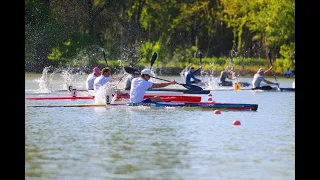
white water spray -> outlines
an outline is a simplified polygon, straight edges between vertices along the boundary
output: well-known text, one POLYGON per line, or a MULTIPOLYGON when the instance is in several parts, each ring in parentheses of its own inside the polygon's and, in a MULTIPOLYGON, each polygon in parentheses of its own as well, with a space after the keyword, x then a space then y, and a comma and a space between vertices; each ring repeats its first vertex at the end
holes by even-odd
POLYGON ((45 67, 43 70, 42 75, 40 78, 35 80, 38 84, 39 82, 39 89, 37 91, 41 93, 51 93, 52 89, 51 85, 50 84, 52 80, 53 74, 51 74, 48 78, 48 72, 50 68, 50 65, 49 67, 45 67))

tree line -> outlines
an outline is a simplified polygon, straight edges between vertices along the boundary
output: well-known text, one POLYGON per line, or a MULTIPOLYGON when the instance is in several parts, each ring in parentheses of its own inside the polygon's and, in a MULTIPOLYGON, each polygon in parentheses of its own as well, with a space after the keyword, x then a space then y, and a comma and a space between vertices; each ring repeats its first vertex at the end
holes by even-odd
POLYGON ((164 0, 160 1, 156 0, 25 0, 25 66, 26 72, 41 72, 44 67, 53 66, 91 67, 104 60, 100 51, 105 50, 108 59, 117 61, 134 67, 139 63, 149 63, 153 52, 158 52, 157 62, 164 66, 171 63, 191 63, 199 58, 200 52, 204 58, 218 59, 224 57, 231 59, 265 59, 270 50, 274 59, 285 68, 294 69, 295 61, 295 0, 289 0, 164 0))

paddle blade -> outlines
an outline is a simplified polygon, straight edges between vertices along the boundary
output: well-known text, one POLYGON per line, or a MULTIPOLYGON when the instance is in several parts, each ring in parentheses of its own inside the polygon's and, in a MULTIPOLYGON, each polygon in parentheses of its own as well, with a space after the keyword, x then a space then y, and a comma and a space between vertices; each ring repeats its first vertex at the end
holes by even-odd
POLYGON ((185 84, 179 84, 181 85, 188 89, 189 90, 195 92, 199 92, 203 91, 203 88, 200 87, 195 85, 185 84))
POLYGON ((136 75, 140 75, 140 71, 137 70, 131 67, 124 67, 124 68, 127 73, 136 75))
POLYGON ((157 53, 155 51, 152 56, 150 67, 150 70, 153 65, 157 57, 157 53))

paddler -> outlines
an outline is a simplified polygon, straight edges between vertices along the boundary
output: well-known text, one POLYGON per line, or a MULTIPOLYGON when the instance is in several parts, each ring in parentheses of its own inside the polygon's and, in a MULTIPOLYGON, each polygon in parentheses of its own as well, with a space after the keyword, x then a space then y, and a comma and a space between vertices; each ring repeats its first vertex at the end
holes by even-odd
POLYGON ((139 103, 144 102, 142 103, 159 102, 163 102, 163 100, 159 97, 153 97, 145 99, 143 99, 147 89, 152 88, 160 88, 168 86, 172 84, 176 84, 176 82, 175 80, 170 82, 156 83, 149 81, 153 74, 152 74, 150 69, 143 69, 141 72, 141 73, 140 77, 134 78, 131 83, 130 98, 130 103, 139 103))
POLYGON ((111 77, 111 71, 109 67, 105 67, 107 68, 103 68, 101 72, 101 75, 94 80, 94 90, 98 90, 98 89, 109 81, 111 77))
POLYGON ((140 75, 134 74, 129 74, 126 79, 125 86, 125 90, 130 90, 131 89, 131 85, 132 79, 137 77, 140 75))
POLYGON ((222 86, 232 86, 232 81, 228 81, 225 79, 229 79, 232 80, 232 74, 230 69, 229 71, 226 67, 226 69, 222 71, 221 72, 219 79, 221 83, 222 86))
POLYGON ((99 67, 94 67, 92 73, 90 73, 87 77, 86 82, 86 86, 87 90, 94 90, 94 81, 99 75, 100 77, 100 72, 101 72, 99 67))
POLYGON ((259 68, 259 69, 255 75, 254 74, 252 84, 253 88, 252 89, 270 90, 274 89, 270 86, 261 86, 260 88, 260 83, 263 81, 267 83, 268 84, 273 84, 279 86, 279 83, 275 83, 265 79, 264 74, 270 71, 273 67, 271 66, 270 68, 265 71, 264 70, 263 68, 259 68))
POLYGON ((201 82, 201 80, 195 77, 194 74, 196 74, 200 69, 201 71, 202 66, 201 66, 197 69, 193 68, 195 67, 190 67, 190 68, 185 74, 185 83, 188 84, 196 84, 200 82, 201 82), (194 80, 191 80, 192 79, 194 80))

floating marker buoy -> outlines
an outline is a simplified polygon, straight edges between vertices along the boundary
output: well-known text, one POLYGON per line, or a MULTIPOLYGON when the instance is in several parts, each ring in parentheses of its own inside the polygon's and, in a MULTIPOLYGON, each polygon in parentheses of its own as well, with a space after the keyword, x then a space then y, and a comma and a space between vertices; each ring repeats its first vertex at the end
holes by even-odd
POLYGON ((236 120, 234 120, 233 123, 233 125, 241 125, 240 121, 236 120))
POLYGON ((208 101, 212 101, 213 99, 212 98, 208 98, 208 101))
POLYGON ((217 114, 221 114, 221 111, 219 110, 214 110, 214 112, 212 113, 217 114))
POLYGON ((241 88, 241 84, 239 83, 235 83, 234 86, 235 91, 236 90, 240 90, 241 88))
POLYGON ((209 92, 208 96, 212 96, 211 92, 210 94, 209 92))

